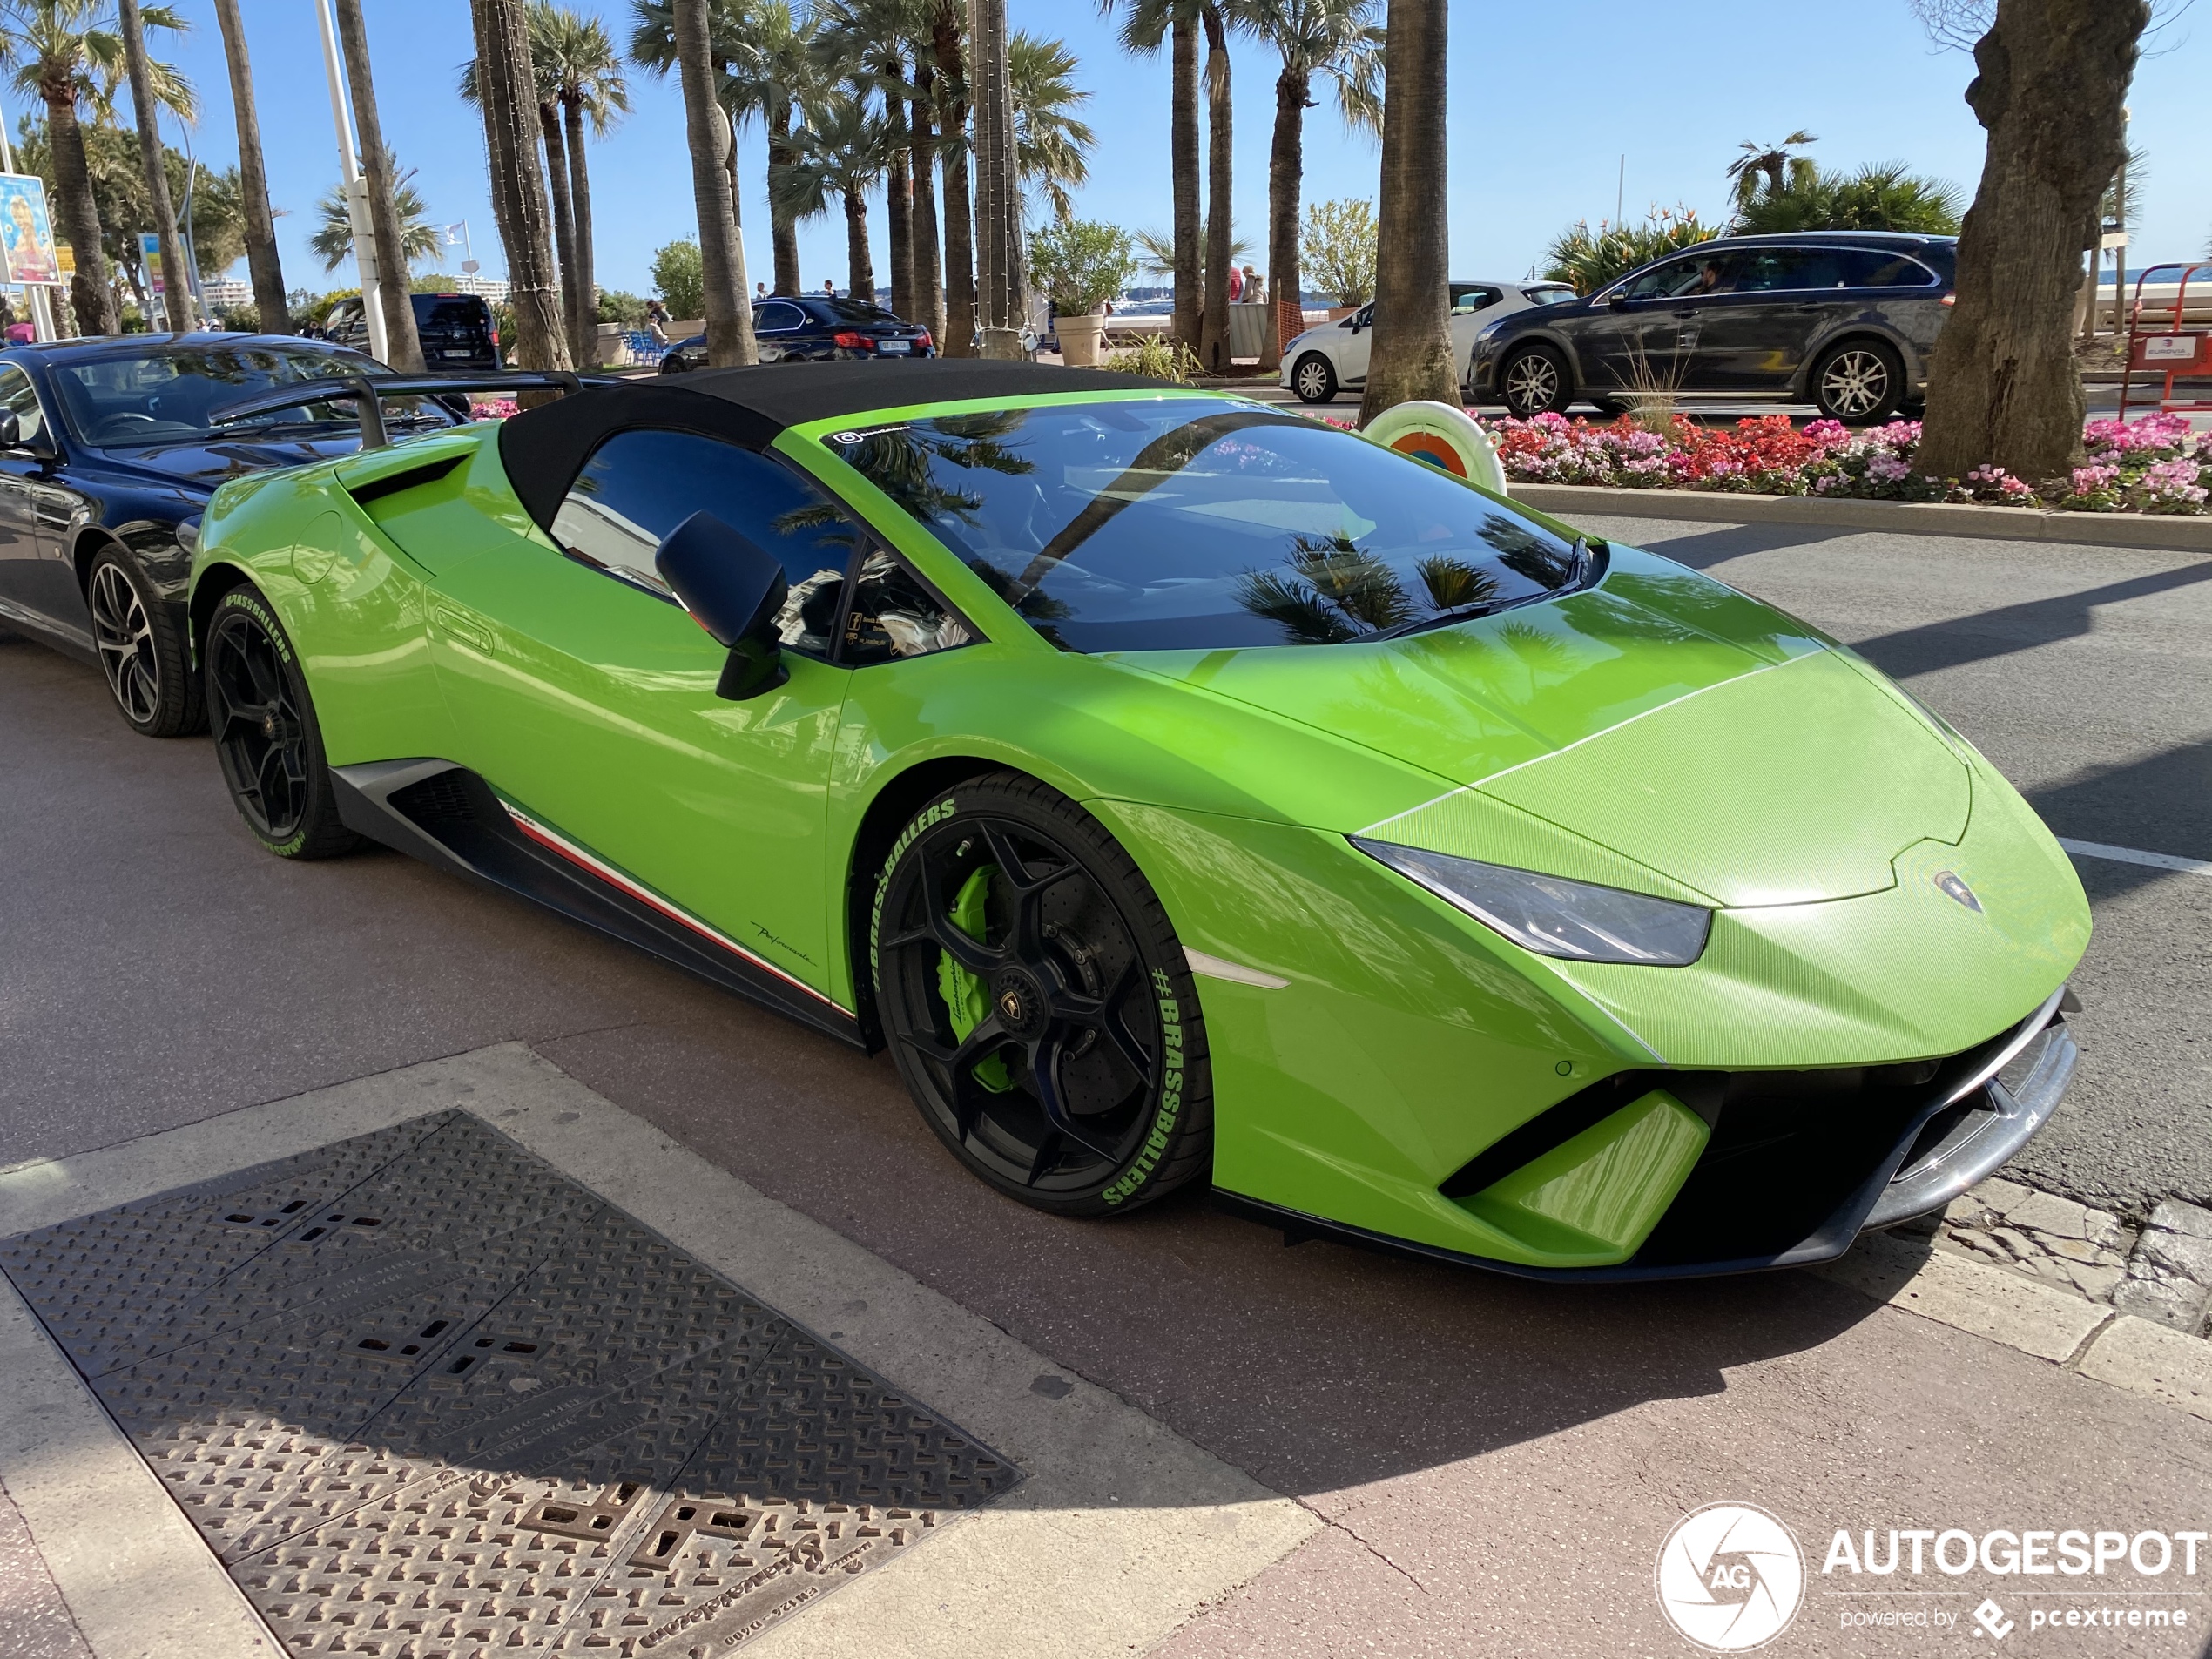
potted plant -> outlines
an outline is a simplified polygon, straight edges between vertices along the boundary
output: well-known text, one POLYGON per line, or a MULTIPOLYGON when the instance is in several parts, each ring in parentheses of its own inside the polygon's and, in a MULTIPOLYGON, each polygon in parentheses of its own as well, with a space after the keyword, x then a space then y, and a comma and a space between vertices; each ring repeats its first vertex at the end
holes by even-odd
POLYGON ((1049 296, 1055 310, 1063 361, 1072 367, 1096 367, 1104 322, 1101 308, 1128 285, 1138 269, 1130 235, 1116 226, 1071 219, 1046 226, 1032 234, 1029 246, 1030 271, 1035 286, 1049 296))
POLYGON ((1339 320, 1373 299, 1378 257, 1378 226, 1370 204, 1364 199, 1344 199, 1315 204, 1308 208, 1300 239, 1299 256, 1301 282, 1334 297, 1338 303, 1328 309, 1329 320, 1339 320))

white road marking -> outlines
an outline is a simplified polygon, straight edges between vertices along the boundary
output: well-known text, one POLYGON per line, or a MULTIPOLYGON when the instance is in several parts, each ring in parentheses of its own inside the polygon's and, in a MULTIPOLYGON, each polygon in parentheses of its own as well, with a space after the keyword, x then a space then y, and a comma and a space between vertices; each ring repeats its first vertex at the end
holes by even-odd
POLYGON ((2078 856, 2128 863, 2198 876, 2212 876, 2212 862, 2107 845, 2058 838, 2060 846, 2069 853, 2078 856))

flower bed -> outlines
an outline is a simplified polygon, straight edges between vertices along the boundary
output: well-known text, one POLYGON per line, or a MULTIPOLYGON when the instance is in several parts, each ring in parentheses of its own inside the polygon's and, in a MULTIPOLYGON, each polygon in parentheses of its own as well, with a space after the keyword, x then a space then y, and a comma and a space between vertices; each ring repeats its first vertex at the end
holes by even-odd
POLYGON ((1483 420, 1510 481, 1893 501, 1965 502, 2098 512, 2204 513, 2212 475, 2212 434, 2192 440, 2186 419, 2161 412, 2131 421, 2091 420, 2084 428, 2086 462, 2066 477, 2032 482, 1986 464, 1959 478, 1939 478, 1913 469, 1921 423, 1907 420, 1858 429, 1823 419, 1799 428, 1784 415, 1743 419, 1732 428, 1706 428, 1676 415, 1662 431, 1648 429, 1630 415, 1602 425, 1548 413, 1527 421, 1506 417, 1483 420))

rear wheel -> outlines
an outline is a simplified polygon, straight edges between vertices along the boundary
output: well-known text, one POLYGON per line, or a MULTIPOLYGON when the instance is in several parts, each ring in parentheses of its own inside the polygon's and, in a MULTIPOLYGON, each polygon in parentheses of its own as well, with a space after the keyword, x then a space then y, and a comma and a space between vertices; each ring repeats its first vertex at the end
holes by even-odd
POLYGON ((354 851, 361 839, 342 824, 308 690, 287 635, 264 599, 249 586, 224 593, 208 625, 205 647, 206 705, 220 765, 235 806, 248 828, 269 851, 282 857, 314 860, 354 851))
POLYGON ((897 1064, 927 1123, 962 1164, 996 1189, 1039 1209, 1068 1215, 1103 1215, 1137 1208, 1200 1174, 1211 1160, 1211 1103, 1204 1029, 1185 960, 1159 901, 1131 860, 1094 819, 1047 786, 1014 773, 997 773, 946 791, 907 825, 880 873, 871 923, 871 958, 878 1009, 897 1064))
POLYGON ((1309 352, 1297 359, 1291 375, 1291 388, 1301 401, 1310 404, 1325 404, 1333 401, 1339 388, 1334 368, 1325 355, 1309 352))
POLYGON ((127 556, 111 545, 96 553, 87 579, 86 597, 95 648, 118 711, 140 735, 165 738, 199 730, 203 714, 199 689, 191 675, 183 632, 127 556))
POLYGON ((1902 361, 1893 348, 1878 341, 1844 341, 1822 357, 1811 376, 1813 401, 1824 416, 1851 425, 1871 424, 1887 418, 1901 403, 1905 389, 1902 361))
POLYGON ((1525 349, 1507 360, 1501 369, 1500 381, 1501 396, 1510 414, 1527 420, 1542 413, 1562 413, 1573 398, 1570 377, 1564 359, 1552 347, 1538 345, 1525 349))

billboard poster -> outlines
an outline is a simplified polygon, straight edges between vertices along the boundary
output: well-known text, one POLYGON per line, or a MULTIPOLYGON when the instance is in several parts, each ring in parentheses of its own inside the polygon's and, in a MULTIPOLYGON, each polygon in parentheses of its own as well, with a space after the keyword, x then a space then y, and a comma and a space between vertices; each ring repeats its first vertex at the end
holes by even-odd
POLYGON ((141 262, 147 273, 151 294, 158 298, 165 293, 164 273, 160 251, 160 240, 158 233, 143 232, 137 234, 141 262))
POLYGON ((16 284, 59 284, 62 280, 49 218, 42 179, 36 176, 0 173, 0 253, 3 253, 8 280, 16 284))

